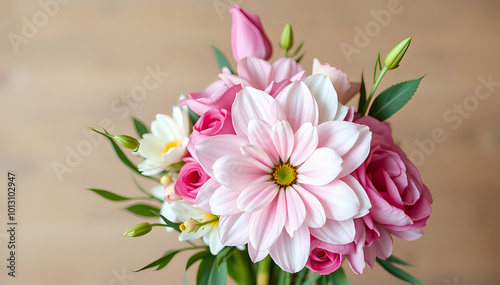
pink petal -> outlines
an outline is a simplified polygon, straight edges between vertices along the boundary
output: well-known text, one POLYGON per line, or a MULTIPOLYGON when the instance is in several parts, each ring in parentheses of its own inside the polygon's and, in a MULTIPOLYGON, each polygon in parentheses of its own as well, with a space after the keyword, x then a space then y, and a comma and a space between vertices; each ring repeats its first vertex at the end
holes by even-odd
POLYGON ((324 226, 320 228, 311 228, 310 230, 312 235, 317 238, 323 241, 328 243, 339 244, 347 244, 354 241, 355 233, 355 229, 353 220, 339 221, 328 219, 327 220, 324 226))
POLYGON ((272 127, 266 122, 258 119, 254 119, 249 122, 248 129, 249 140, 251 144, 258 146, 266 153, 275 165, 279 163, 279 156, 274 145, 271 135, 271 131, 272 127))
POLYGON ((233 124, 236 134, 245 138, 247 137, 249 122, 253 119, 260 119, 264 121, 268 121, 272 103, 274 101, 272 97, 262 91, 250 87, 246 87, 237 94, 232 109, 232 118, 233 124))
POLYGON ((359 201, 359 205, 360 205, 358 214, 357 214, 352 218, 359 218, 364 216, 368 214, 369 210, 372 206, 369 198, 367 194, 365 189, 362 186, 355 178, 350 175, 348 175, 340 179, 344 182, 353 190, 357 197, 359 201))
POLYGON ((258 262, 265 258, 269 253, 269 249, 265 249, 261 251, 258 251, 249 243, 247 247, 248 248, 248 252, 251 259, 254 263, 258 262))
POLYGON ((296 81, 285 87, 278 95, 276 99, 282 107, 289 123, 294 131, 298 130, 304 123, 308 122, 316 126, 318 123, 318 107, 306 84, 300 81, 296 81))
POLYGON ((282 162, 287 162, 293 150, 294 144, 294 136, 293 131, 288 122, 284 121, 279 121, 281 122, 276 122, 272 128, 271 133, 271 137, 276 150, 282 162))
POLYGON ((241 213, 237 207, 236 201, 241 191, 236 190, 227 188, 221 185, 214 193, 211 197, 209 202, 210 206, 211 212, 216 215, 232 215, 241 213))
POLYGON ((295 75, 303 71, 302 67, 294 60, 291 58, 284 57, 277 60, 272 64, 271 69, 271 77, 272 81, 276 82, 280 82, 284 80, 289 80, 295 75))
POLYGON ((241 147, 241 153, 245 156, 250 157, 258 161, 264 165, 270 167, 270 168, 274 168, 274 164, 267 154, 263 151, 261 147, 254 145, 252 145, 248 144, 250 145, 245 145, 241 147))
POLYGON ((342 170, 338 177, 340 178, 345 176, 349 174, 355 170, 364 162, 368 155, 370 150, 370 146, 372 135, 368 127, 364 126, 358 125, 359 131, 359 138, 350 150, 344 155, 341 157, 344 161, 342 165, 342 170))
POLYGON ((234 215, 224 215, 219 217, 219 224, 218 228, 219 232, 219 236, 221 243, 225 246, 237 246, 242 245, 248 243, 248 224, 250 220, 251 214, 249 213, 242 213, 234 215))
POLYGON ((309 123, 305 123, 298 129, 294 136, 294 148, 290 158, 290 164, 297 166, 301 165, 304 161, 308 159, 317 147, 318 143, 318 135, 316 127, 309 123))
POLYGON ((308 259, 310 251, 310 236, 308 228, 309 227, 303 226, 296 231, 294 236, 290 237, 285 231, 283 231, 275 244, 271 247, 270 252, 273 261, 283 269, 288 272, 294 273, 303 269, 308 259))
POLYGON ((258 211, 268 205, 275 198, 279 191, 279 188, 272 182, 267 181, 260 183, 254 183, 250 185, 241 192, 237 199, 237 206, 241 211, 250 212, 258 211))
POLYGON ((225 187, 233 189, 240 189, 242 190, 252 183, 265 181, 269 179, 270 168, 264 165, 255 159, 238 154, 231 154, 222 157, 214 163, 213 170, 214 178, 225 187))
POLYGON ((325 210, 326 218, 341 221, 351 219, 358 214, 360 207, 360 203, 355 193, 351 188, 351 187, 341 180, 335 180, 330 183, 322 186, 304 185, 302 186, 306 189, 318 199, 325 210))
POLYGON ((336 151, 338 155, 342 156, 346 154, 354 145, 357 141, 359 137, 359 129, 357 124, 347 122, 339 121, 331 121, 319 125, 317 129, 318 131, 319 140, 318 147, 327 147, 332 149, 336 151))
POLYGON ((323 226, 326 222, 326 216, 325 211, 322 205, 318 199, 311 193, 300 185, 298 184, 292 186, 297 192, 301 198, 304 204, 306 210, 306 214, 304 222, 308 227, 314 228, 318 228, 323 226))
POLYGON ((397 237, 404 240, 408 241, 412 241, 417 239, 423 236, 423 233, 421 229, 415 229, 417 230, 399 231, 391 231, 392 234, 397 237))
POLYGON ((285 228, 289 236, 292 237, 294 236, 294 232, 302 225, 305 219, 306 213, 306 209, 301 197, 298 194, 292 187, 288 187, 285 191, 287 214, 285 225, 285 228))
POLYGON ((298 169, 298 182, 311 185, 325 185, 329 183, 336 178, 338 174, 341 170, 342 159, 337 154, 334 150, 327 148, 317 148, 312 154, 298 169))
POLYGON ((249 225, 249 239, 250 243, 256 251, 261 251, 269 249, 277 240, 283 229, 286 218, 286 200, 284 191, 280 191, 273 201, 264 208, 252 214, 249 225))
POLYGON ((216 179, 212 178, 210 178, 200 189, 197 195, 196 200, 197 204, 196 205, 200 210, 207 213, 211 213, 211 211, 209 203, 210 199, 215 192, 219 187, 221 187, 220 183, 218 183, 216 179))
POLYGON ((392 238, 390 234, 383 226, 379 226, 378 228, 380 232, 380 236, 378 241, 371 246, 374 247, 376 254, 377 257, 384 259, 388 258, 392 253, 393 246, 393 242, 392 238))
POLYGON ((270 63, 265 60, 255 57, 250 56, 242 59, 238 63, 237 69, 238 73, 238 76, 246 79, 251 86, 257 89, 262 90, 266 89, 270 82, 271 67, 270 63))
POLYGON ((195 148, 195 152, 197 157, 205 172, 211 177, 213 177, 213 164, 220 158, 225 155, 230 154, 240 154, 240 146, 247 144, 246 140, 243 139, 235 135, 219 135, 217 136, 211 137, 196 144, 195 148))
POLYGON ((303 81, 307 86, 314 97, 318 105, 318 123, 320 124, 324 122, 331 121, 333 120, 337 112, 338 106, 337 92, 335 90, 329 78, 321 74, 316 75, 308 76, 303 81))

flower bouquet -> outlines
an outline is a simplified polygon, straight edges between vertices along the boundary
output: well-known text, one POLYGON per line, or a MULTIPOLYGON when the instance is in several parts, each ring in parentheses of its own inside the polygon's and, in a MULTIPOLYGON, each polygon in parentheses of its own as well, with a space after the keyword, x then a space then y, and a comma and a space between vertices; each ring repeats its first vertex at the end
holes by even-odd
MULTIPOLYGON (((131 205, 127 210, 143 217, 157 217, 157 222, 143 222, 126 231, 125 236, 137 237, 147 234, 155 227, 164 228, 187 243, 185 248, 168 250, 158 259, 138 270, 163 268, 181 251, 193 252, 186 265, 186 270, 199 260, 196 284, 225 284, 228 275, 239 284, 349 284, 343 269, 348 265, 357 274, 361 274, 367 263, 372 268, 376 261, 391 274, 410 283, 423 283, 399 267, 409 264, 392 255, 393 236, 404 240, 414 240, 420 237, 431 211, 432 197, 415 167, 393 140, 387 119, 404 106, 414 94, 422 78, 398 83, 375 95, 378 85, 387 72, 396 68, 410 45, 411 38, 404 40, 386 56, 383 65, 379 53, 373 76, 373 87, 368 94, 363 76, 360 83, 351 82, 341 70, 314 59, 312 75, 307 75, 300 65, 302 44, 293 50, 293 33, 290 24, 286 25, 279 43, 285 55, 271 63, 272 47, 258 16, 235 6, 230 11, 232 18, 232 53, 237 65, 234 70, 225 56, 213 46, 215 56, 221 69, 220 78, 204 90, 181 97, 171 116, 158 114, 149 129, 141 121, 134 119, 139 138, 94 130, 107 138, 121 161, 137 174, 159 183, 149 192, 133 180, 148 200, 162 203, 161 207, 144 204, 131 205), (136 167, 118 145, 131 149, 143 159, 136 167), (359 93, 357 111, 344 105, 359 93)), ((111 201, 125 201, 134 199, 100 189, 89 189, 111 201)))

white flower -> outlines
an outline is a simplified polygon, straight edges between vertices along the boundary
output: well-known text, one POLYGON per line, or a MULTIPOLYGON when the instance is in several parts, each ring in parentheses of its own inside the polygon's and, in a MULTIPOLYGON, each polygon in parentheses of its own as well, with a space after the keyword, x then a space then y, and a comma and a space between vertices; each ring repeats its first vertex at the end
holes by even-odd
POLYGON ((138 165, 138 169, 145 175, 155 175, 166 169, 170 165, 181 161, 183 157, 187 154, 187 148, 191 126, 187 109, 186 107, 173 107, 173 117, 161 114, 156 115, 156 120, 151 123, 151 133, 145 134, 141 140, 138 152, 145 160, 138 165))

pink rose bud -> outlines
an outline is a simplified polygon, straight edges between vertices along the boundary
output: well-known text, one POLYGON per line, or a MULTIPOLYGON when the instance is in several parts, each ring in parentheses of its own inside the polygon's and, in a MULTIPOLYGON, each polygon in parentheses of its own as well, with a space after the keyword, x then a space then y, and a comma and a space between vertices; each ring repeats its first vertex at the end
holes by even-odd
POLYGON ((175 194, 183 198, 187 202, 194 205, 196 204, 196 197, 199 191, 199 190, 210 177, 208 175, 203 169, 201 165, 194 159, 190 157, 185 159, 186 163, 181 169, 177 180, 175 184, 175 194))
MULTIPOLYGON (((339 252, 343 252, 346 249, 337 250, 336 246, 325 243, 314 238, 311 242, 311 252, 306 264, 306 267, 320 274, 325 275, 332 273, 338 269, 342 264, 343 258, 343 254, 339 252)), ((350 246, 346 245, 345 248, 349 248, 350 246)))
POLYGON ((236 5, 229 11, 232 17, 232 43, 233 57, 237 63, 243 58, 251 56, 266 60, 270 58, 272 54, 272 46, 262 26, 259 18, 257 15, 247 12, 236 5))

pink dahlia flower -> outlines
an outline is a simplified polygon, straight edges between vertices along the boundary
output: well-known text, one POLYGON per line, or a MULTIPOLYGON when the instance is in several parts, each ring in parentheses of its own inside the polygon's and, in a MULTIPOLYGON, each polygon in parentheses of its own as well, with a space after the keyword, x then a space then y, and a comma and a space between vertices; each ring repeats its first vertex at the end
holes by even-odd
POLYGON ((336 244, 347 244, 353 242, 355 235, 354 219, 366 215, 370 206, 368 198, 360 184, 350 175, 365 159, 369 151, 371 133, 367 127, 344 121, 345 113, 338 114, 339 108, 335 91, 329 79, 322 75, 315 75, 287 85, 275 98, 264 92, 247 86, 236 97, 232 110, 233 125, 237 135, 220 135, 209 138, 195 145, 195 152, 200 163, 210 177, 198 193, 197 204, 202 211, 207 211, 219 216, 219 234, 223 245, 232 246, 248 243, 249 254, 255 263, 269 254, 280 267, 289 272, 297 272, 305 266, 310 254, 310 235, 324 242, 336 244))
POLYGON ((222 74, 219 75, 222 80, 216 81, 211 84, 203 91, 189 94, 191 98, 179 100, 179 105, 187 105, 196 113, 201 115, 213 108, 230 110, 236 95, 243 87, 252 87, 270 94, 275 97, 284 87, 294 81, 304 79, 304 69, 291 58, 281 58, 277 60, 272 64, 262 59, 254 57, 246 57, 239 62, 237 68, 238 75, 232 75, 228 68, 224 68, 222 74))

